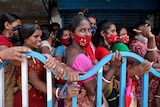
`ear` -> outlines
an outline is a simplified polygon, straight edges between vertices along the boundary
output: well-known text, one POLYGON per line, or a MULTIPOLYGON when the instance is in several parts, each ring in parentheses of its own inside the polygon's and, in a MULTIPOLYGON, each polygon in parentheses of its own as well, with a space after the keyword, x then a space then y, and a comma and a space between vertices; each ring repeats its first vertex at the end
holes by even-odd
POLYGON ((102 37, 105 37, 106 33, 102 30, 100 33, 102 37))
POLYGON ((74 36, 73 37, 74 34, 71 30, 70 32, 71 37, 73 40, 74 36))
POLYGON ((11 30, 11 26, 7 20, 4 24, 5 29, 9 30, 10 28, 11 30))

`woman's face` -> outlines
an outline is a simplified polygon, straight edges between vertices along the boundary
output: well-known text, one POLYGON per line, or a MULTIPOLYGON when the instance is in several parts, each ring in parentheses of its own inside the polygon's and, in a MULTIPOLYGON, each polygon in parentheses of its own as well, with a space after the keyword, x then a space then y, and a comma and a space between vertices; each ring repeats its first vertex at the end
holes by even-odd
POLYGON ((18 18, 15 22, 11 23, 11 27, 13 28, 14 27, 21 26, 22 24, 21 20, 19 19, 18 18))
POLYGON ((91 36, 92 35, 91 32, 91 27, 89 22, 90 21, 85 20, 81 21, 81 22, 77 28, 76 28, 74 33, 81 37, 87 36, 91 36))
POLYGON ((117 27, 113 24, 112 23, 110 27, 107 31, 107 33, 117 35, 116 28, 117 27))
POLYGON ((10 36, 12 32, 12 29, 22 25, 22 23, 20 19, 17 19, 17 20, 11 23, 6 24, 5 27, 6 33, 5 34, 6 36, 10 36))
POLYGON ((24 46, 26 46, 32 49, 38 49, 40 45, 41 40, 42 32, 41 30, 36 30, 30 37, 24 40, 24 46))
POLYGON ((127 34, 127 32, 126 28, 122 28, 119 33, 119 36, 122 36, 127 34))
POLYGON ((64 30, 63 32, 62 39, 65 39, 70 38, 70 34, 69 30, 64 30))

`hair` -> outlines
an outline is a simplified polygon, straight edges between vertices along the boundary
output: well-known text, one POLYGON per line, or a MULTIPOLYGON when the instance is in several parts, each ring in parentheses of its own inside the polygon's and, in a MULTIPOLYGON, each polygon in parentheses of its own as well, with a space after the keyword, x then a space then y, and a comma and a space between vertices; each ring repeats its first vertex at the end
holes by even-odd
POLYGON ((24 40, 27 38, 29 38, 36 30, 40 30, 41 29, 39 25, 38 27, 37 24, 31 23, 24 23, 26 24, 22 24, 21 28, 19 30, 19 35, 21 43, 24 44, 24 40))
POLYGON ((0 20, 0 35, 5 28, 4 23, 7 22, 11 24, 12 23, 19 19, 21 19, 21 18, 14 14, 10 13, 5 13, 1 15, 0 20))
POLYGON ((137 29, 139 29, 140 26, 143 26, 148 23, 143 22, 140 22, 136 24, 135 27, 137 29))
POLYGON ((98 39, 99 45, 100 45, 107 48, 108 50, 108 46, 105 45, 104 39, 101 35, 101 33, 100 35, 101 31, 107 32, 107 28, 108 30, 112 24, 115 24, 113 22, 106 20, 101 21, 98 25, 97 30, 95 35, 98 39))
POLYGON ((58 26, 60 29, 60 24, 56 22, 55 22, 51 24, 50 25, 50 30, 53 31, 54 29, 53 30, 54 26, 58 26))
POLYGON ((83 20, 87 20, 89 23, 89 21, 85 16, 79 15, 77 15, 73 17, 69 22, 69 30, 73 32, 75 32, 76 29, 83 20))
POLYGON ((117 32, 119 36, 120 32, 124 27, 127 31, 127 28, 123 25, 118 25, 117 28, 117 32))
POLYGON ((87 17, 87 18, 91 17, 95 19, 96 19, 96 16, 92 14, 88 14, 87 17))
POLYGON ((49 38, 50 34, 50 32, 48 28, 46 27, 41 27, 42 31, 42 35, 41 39, 43 40, 47 40, 49 38))

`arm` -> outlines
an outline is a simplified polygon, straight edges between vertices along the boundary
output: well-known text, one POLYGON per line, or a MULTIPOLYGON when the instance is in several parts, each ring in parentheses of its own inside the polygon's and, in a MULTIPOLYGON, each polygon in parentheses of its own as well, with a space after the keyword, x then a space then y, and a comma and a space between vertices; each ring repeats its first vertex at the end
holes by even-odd
POLYGON ((118 70, 120 66, 123 62, 123 58, 120 53, 121 52, 116 51, 114 55, 113 53, 112 59, 110 63, 110 65, 109 70, 104 72, 104 80, 105 78, 108 82, 108 83, 104 81, 103 80, 103 85, 102 89, 104 90, 107 85, 107 83, 108 85, 110 81, 113 76, 117 70, 117 68, 118 70))
POLYGON ((31 52, 31 50, 29 48, 21 46, 14 46, 16 47, 6 48, 2 50, 0 50, 0 55, 3 60, 11 60, 22 61, 22 57, 30 58, 31 57, 24 55, 26 54, 22 54, 22 52, 31 52))
MULTIPOLYGON (((41 91, 46 94, 47 92, 46 83, 43 81, 42 81, 39 79, 37 71, 30 71, 28 76, 29 78, 29 80, 35 88, 41 91)), ((54 94, 55 96, 55 91, 54 94)))
POLYGON ((148 37, 148 42, 147 46, 148 44, 147 49, 148 47, 146 55, 145 56, 149 61, 153 62, 157 62, 157 54, 156 50, 157 50, 155 38, 155 34, 154 36, 153 33, 151 31, 151 27, 149 26, 148 25, 147 23, 146 26, 145 24, 142 30, 133 29, 134 31, 139 33, 146 37, 147 39, 148 37))

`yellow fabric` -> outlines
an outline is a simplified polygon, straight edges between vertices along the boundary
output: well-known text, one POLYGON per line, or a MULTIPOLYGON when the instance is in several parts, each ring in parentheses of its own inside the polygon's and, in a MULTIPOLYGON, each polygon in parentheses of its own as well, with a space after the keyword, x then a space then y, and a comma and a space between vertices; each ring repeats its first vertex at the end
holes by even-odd
POLYGON ((114 83, 113 85, 114 80, 113 82, 114 78, 115 77, 112 77, 110 85, 109 83, 105 89, 104 94, 105 98, 108 98, 109 96, 112 92, 113 87, 114 83))

